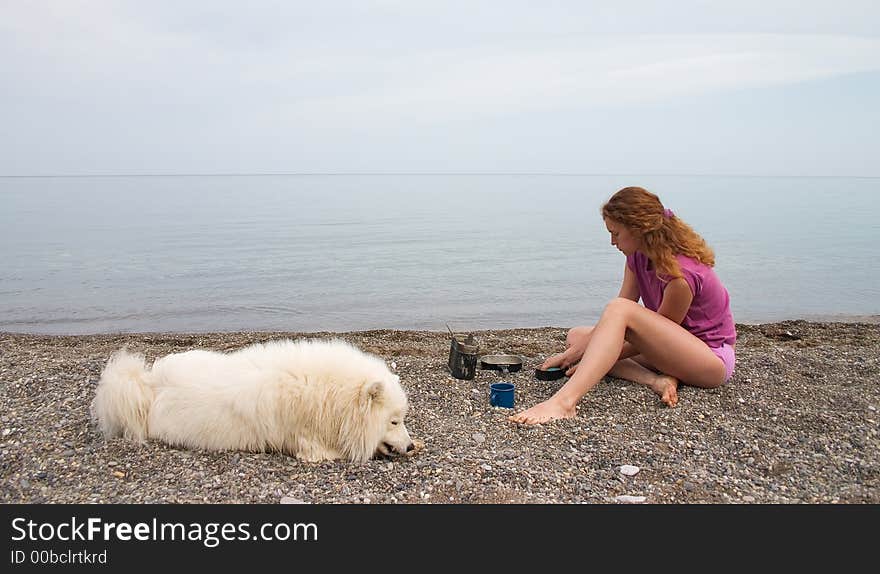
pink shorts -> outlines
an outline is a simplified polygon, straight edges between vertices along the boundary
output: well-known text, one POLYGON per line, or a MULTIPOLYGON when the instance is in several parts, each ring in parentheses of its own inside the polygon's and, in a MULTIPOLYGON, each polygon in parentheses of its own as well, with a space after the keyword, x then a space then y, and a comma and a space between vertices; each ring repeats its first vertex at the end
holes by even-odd
POLYGON ((710 349, 714 354, 720 358, 724 365, 725 369, 725 377, 724 381, 725 383, 730 380, 734 373, 735 363, 735 356, 734 347, 723 343, 721 347, 710 347, 710 349))

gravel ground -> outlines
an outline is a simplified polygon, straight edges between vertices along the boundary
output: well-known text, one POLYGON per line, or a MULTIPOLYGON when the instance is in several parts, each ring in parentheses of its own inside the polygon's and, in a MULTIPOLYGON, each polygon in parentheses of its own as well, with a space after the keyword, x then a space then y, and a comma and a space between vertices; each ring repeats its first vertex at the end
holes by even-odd
POLYGON ((764 325, 740 325, 735 378, 721 388, 710 391, 681 386, 679 406, 667 409, 648 388, 608 377, 581 401, 577 418, 524 428, 506 421, 509 410, 488 406, 488 384, 502 380, 516 383, 518 409, 548 397, 566 381, 543 382, 534 379, 533 368, 564 345, 564 328, 523 329, 474 332, 483 354, 510 353, 523 357, 523 370, 507 375, 479 369, 474 381, 452 379, 448 371, 449 333, 387 330, 346 333, 281 333, 143 334, 52 336, 0 333, 0 502, 5 503, 517 503, 575 503, 614 504, 628 500, 658 504, 793 503, 880 504, 880 324, 790 321, 764 325), (139 446, 120 439, 105 440, 90 424, 88 410, 100 372, 111 352, 125 345, 152 358, 195 348, 230 350, 258 341, 298 336, 341 337, 393 363, 410 398, 409 430, 426 445, 415 456, 359 464, 341 461, 308 464, 278 453, 188 451, 154 442, 139 446), (623 464, 639 468, 632 477, 621 472, 623 464))

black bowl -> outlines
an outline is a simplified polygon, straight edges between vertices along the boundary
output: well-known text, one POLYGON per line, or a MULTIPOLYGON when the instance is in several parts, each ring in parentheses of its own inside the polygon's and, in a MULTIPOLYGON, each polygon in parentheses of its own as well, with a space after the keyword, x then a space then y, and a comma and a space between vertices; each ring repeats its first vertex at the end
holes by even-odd
POLYGON ((535 377, 539 380, 546 381, 550 381, 557 380, 565 376, 565 370, 557 367, 552 367, 548 369, 543 370, 539 368, 535 370, 535 377))

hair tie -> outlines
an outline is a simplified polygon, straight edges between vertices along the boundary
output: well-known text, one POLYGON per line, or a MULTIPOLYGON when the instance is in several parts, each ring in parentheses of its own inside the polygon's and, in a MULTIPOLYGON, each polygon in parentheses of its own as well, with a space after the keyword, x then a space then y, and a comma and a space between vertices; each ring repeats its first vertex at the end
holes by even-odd
POLYGON ((663 212, 663 216, 667 219, 674 217, 674 213, 671 209, 665 208, 663 212))

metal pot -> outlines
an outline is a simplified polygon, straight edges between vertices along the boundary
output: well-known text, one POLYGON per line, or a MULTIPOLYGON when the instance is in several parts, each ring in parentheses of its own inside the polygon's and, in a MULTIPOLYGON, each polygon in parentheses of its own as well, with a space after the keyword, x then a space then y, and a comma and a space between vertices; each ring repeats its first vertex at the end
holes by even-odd
POLYGON ((487 369, 500 371, 506 374, 512 372, 518 371, 522 368, 523 364, 521 357, 514 355, 485 355, 480 358, 480 365, 481 369, 487 369))

